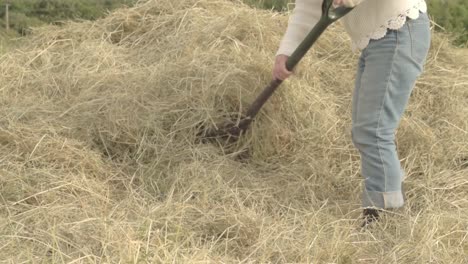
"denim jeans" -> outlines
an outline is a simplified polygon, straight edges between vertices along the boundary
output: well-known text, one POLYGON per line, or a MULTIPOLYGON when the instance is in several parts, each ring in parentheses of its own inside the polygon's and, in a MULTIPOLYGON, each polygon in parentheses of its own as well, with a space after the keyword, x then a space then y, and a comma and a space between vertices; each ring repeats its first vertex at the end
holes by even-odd
POLYGON ((384 38, 377 40, 372 40, 362 52, 359 61, 352 107, 352 137, 355 147, 359 150, 361 158, 361 173, 365 180, 365 186, 362 201, 363 207, 392 208, 397 208, 405 205, 401 186, 404 178, 404 173, 401 167, 395 144, 395 133, 407 104, 416 81, 423 70, 423 66, 429 49, 431 36, 428 15, 421 12, 418 19, 408 19, 404 26, 397 30, 388 30, 384 38))

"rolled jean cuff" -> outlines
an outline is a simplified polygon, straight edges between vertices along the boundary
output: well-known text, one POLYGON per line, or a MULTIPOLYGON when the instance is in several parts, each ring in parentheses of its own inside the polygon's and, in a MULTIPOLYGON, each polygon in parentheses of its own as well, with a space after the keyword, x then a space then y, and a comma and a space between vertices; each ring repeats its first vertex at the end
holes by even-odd
POLYGON ((362 203, 364 208, 369 207, 374 207, 382 209, 397 208, 401 208, 404 204, 404 199, 402 191, 388 192, 380 192, 364 190, 362 199, 362 203))

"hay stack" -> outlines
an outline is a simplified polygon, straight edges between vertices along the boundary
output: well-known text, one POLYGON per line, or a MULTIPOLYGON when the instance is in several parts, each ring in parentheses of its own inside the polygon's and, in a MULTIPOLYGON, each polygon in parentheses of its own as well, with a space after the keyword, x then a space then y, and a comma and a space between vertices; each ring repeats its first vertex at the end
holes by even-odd
POLYGON ((387 263, 466 263, 468 219, 467 185, 468 181, 468 92, 467 53, 453 48, 442 35, 435 36, 425 74, 419 81, 398 134, 398 145, 408 177, 408 202, 406 208, 391 214, 382 225, 367 233, 356 232, 361 182, 358 156, 350 141, 350 101, 357 55, 349 53, 348 40, 340 26, 331 27, 303 62, 295 77, 288 81, 265 107, 247 135, 233 148, 196 143, 197 126, 211 126, 225 120, 226 116, 244 111, 269 80, 273 57, 287 22, 287 15, 252 9, 237 2, 204 0, 152 0, 142 2, 134 8, 119 10, 96 22, 70 23, 62 27, 39 27, 21 48, 1 56, 0 198, 0 258, 12 262, 148 262, 153 263, 218 262, 387 263), (248 153, 249 157, 241 162, 236 157, 241 153, 248 153))

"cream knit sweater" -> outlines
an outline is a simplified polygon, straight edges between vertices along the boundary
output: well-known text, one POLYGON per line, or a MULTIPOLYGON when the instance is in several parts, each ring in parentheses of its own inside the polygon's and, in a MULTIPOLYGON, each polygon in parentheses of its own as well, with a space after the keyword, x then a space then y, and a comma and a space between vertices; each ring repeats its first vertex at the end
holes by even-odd
MULTIPOLYGON (((398 29, 404 25, 407 17, 415 19, 419 16, 419 12, 426 12, 427 8, 425 0, 364 0, 352 11, 342 19, 346 30, 351 38, 353 50, 364 49, 368 44, 371 39, 379 39, 385 36, 387 29, 398 29)), ((321 15, 321 10, 322 0, 296 0, 295 7, 290 17, 287 30, 281 42, 277 54, 291 55, 317 22, 321 15)))

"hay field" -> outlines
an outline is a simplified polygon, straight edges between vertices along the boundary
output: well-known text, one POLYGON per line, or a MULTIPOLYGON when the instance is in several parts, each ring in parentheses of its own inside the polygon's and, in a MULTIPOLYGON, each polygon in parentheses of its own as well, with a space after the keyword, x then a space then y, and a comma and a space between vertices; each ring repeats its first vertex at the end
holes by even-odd
POLYGON ((351 95, 357 55, 350 53, 348 39, 340 26, 332 27, 303 61, 295 76, 285 83, 262 111, 248 134, 235 147, 198 143, 196 136, 200 124, 210 127, 245 109, 270 80, 273 57, 287 23, 287 15, 252 9, 240 3, 226 0, 149 0, 129 9, 121 9, 96 22, 69 23, 65 27, 40 27, 18 48, 0 56, 0 261, 4 263, 386 263, 431 263, 468 264, 468 52, 452 48, 445 36, 435 34, 425 73, 418 82, 397 136, 402 163, 408 175, 406 182, 407 203, 405 208, 387 213, 379 224, 366 231, 359 230, 361 178, 359 174, 359 158, 350 138, 351 95))

